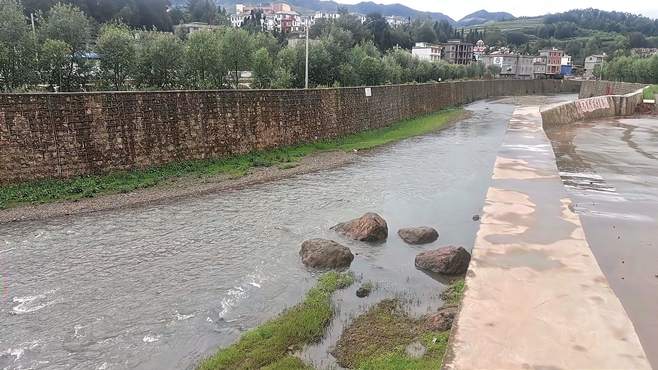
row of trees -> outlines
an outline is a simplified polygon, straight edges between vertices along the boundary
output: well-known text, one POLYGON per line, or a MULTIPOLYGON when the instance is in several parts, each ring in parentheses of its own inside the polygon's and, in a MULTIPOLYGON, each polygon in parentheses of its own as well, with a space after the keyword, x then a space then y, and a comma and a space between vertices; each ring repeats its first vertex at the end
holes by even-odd
POLYGON ((625 56, 621 56, 603 64, 601 70, 596 71, 596 75, 604 79, 618 81, 658 84, 658 54, 650 58, 641 58, 625 56))
MULTIPOLYGON (((35 30, 31 28, 20 4, 10 0, 0 0, 0 83, 3 90, 13 91, 44 86, 50 90, 69 91, 92 89, 161 89, 190 88, 194 89, 239 87, 240 71, 253 71, 253 86, 261 88, 279 88, 304 87, 305 44, 286 45, 269 33, 229 27, 220 27, 212 31, 197 32, 180 37, 169 32, 135 30, 122 23, 110 22, 100 27, 92 48, 87 47, 92 37, 92 23, 81 10, 69 4, 55 4, 35 30)), ((309 78, 311 86, 345 86, 416 82, 464 78, 479 78, 497 71, 485 71, 481 65, 460 66, 419 60, 398 46, 386 46, 392 41, 371 31, 372 23, 363 24, 355 17, 347 15, 336 21, 317 24, 312 30, 316 37, 309 48, 309 78)), ((381 17, 371 16, 376 23, 381 17)))

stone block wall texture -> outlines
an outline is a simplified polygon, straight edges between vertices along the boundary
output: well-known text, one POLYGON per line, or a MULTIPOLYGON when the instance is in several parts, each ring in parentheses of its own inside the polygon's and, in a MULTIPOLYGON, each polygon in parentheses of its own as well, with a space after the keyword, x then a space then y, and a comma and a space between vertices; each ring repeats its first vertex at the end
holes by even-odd
POLYGON ((508 80, 447 82, 428 84, 371 87, 371 96, 367 97, 363 87, 356 88, 271 90, 240 90, 29 94, 0 94, 0 185, 43 179, 64 178, 122 170, 141 169, 177 161, 217 158, 338 137, 365 130, 384 127, 398 121, 434 112, 440 109, 494 96, 579 92, 579 83, 569 81, 539 80, 514 81, 508 80))
POLYGON ((609 81, 582 81, 579 97, 580 99, 606 95, 623 95, 635 92, 640 89, 644 88, 647 84, 632 83, 609 81))

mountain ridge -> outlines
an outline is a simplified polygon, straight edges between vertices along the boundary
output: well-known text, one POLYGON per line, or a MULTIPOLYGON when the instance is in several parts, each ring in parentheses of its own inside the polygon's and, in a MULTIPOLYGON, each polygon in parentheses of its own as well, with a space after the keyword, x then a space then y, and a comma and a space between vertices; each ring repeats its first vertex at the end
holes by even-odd
MULTIPOLYGON (((303 14, 310 14, 317 11, 334 12, 339 9, 343 8, 352 13, 367 14, 376 12, 384 16, 397 16, 405 18, 418 19, 424 19, 428 18, 437 21, 447 20, 451 25, 466 27, 485 23, 491 21, 509 20, 515 18, 512 14, 505 12, 490 12, 483 9, 470 14, 464 17, 458 21, 443 13, 437 12, 421 11, 399 3, 387 4, 380 4, 373 1, 364 1, 354 4, 344 4, 331 0, 287 0, 286 3, 290 4, 293 8, 303 14)), ((218 4, 232 11, 236 3, 253 4, 262 3, 237 0, 220 0, 218 4)), ((185 0, 174 0, 174 5, 180 6, 184 6, 185 0)))

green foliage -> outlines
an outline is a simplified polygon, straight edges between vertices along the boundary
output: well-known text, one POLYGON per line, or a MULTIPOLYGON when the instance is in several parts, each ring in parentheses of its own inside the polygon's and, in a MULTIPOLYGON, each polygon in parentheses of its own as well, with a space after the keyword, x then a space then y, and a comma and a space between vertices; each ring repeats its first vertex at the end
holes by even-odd
POLYGON ((72 49, 66 42, 59 40, 46 39, 41 46, 40 59, 40 70, 45 81, 50 85, 53 90, 58 89, 65 84, 69 71, 72 49))
POLYGON ((619 81, 643 83, 658 83, 658 55, 655 55, 650 58, 643 58, 624 56, 620 56, 604 63, 600 73, 604 79, 615 81, 619 81))
POLYGON ((151 31, 139 33, 140 41, 137 53, 137 65, 136 78, 138 86, 154 87, 163 89, 176 87, 180 85, 181 73, 185 52, 183 42, 172 34, 151 31))
POLYGON ((415 320, 406 313, 399 300, 383 300, 364 314, 356 318, 345 330, 339 339, 333 353, 341 366, 366 370, 381 370, 436 369, 440 368, 447 347, 449 332, 434 332, 426 330, 421 320, 415 320), (418 342, 427 349, 425 354, 419 358, 411 358, 405 352, 405 347, 413 342, 418 342))
POLYGON ((220 50, 223 36, 223 32, 217 31, 205 31, 192 33, 189 37, 185 45, 185 56, 184 58, 187 76, 186 81, 187 86, 193 88, 202 88, 207 89, 224 87, 225 83, 225 76, 227 75, 228 69, 220 50))
POLYGON ((267 165, 288 165, 318 151, 331 150, 351 151, 355 149, 368 149, 406 138, 419 135, 437 130, 462 115, 463 109, 446 109, 430 115, 400 122, 386 128, 358 133, 333 140, 323 141, 262 152, 256 152, 227 158, 191 161, 169 164, 144 170, 137 170, 126 172, 118 172, 106 175, 87 176, 64 180, 50 180, 18 184, 0 187, 0 209, 26 204, 34 204, 88 198, 104 194, 126 193, 138 189, 147 188, 186 176, 211 176, 222 174, 233 176, 243 176, 251 167, 267 165))
POLYGON ((255 87, 260 88, 268 88, 271 86, 274 75, 274 69, 273 62, 266 48, 259 48, 254 55, 253 64, 253 74, 255 87))
POLYGON ((101 29, 96 44, 96 49, 101 58, 100 67, 101 77, 105 83, 111 86, 116 90, 124 90, 125 82, 129 75, 134 72, 136 52, 136 45, 132 31, 127 26, 119 24, 106 24, 101 29))
POLYGON ((298 350, 305 344, 312 343, 320 339, 323 335, 334 314, 331 302, 331 295, 337 290, 345 288, 352 284, 354 280, 351 274, 331 272, 321 276, 316 286, 308 292, 304 301, 290 308, 277 317, 244 334, 237 343, 219 351, 214 355, 200 363, 198 370, 231 369, 255 369, 269 366, 268 369, 301 369, 305 368, 301 362, 287 355, 291 348, 298 350))
POLYGON ((29 85, 35 81, 33 72, 36 68, 36 41, 29 29, 23 11, 22 5, 14 0, 0 0, 0 91, 9 91, 29 85))
POLYGON ((656 98, 656 95, 658 95, 658 85, 651 85, 644 90, 644 99, 648 99, 652 100, 656 98))
MULTIPOLYGON (((86 84, 87 73, 89 68, 87 62, 82 54, 85 50, 91 34, 91 25, 89 20, 83 12, 77 7, 68 4, 58 3, 49 10, 46 22, 42 29, 42 37, 47 40, 60 41, 68 45, 70 51, 70 55, 68 59, 68 66, 59 78, 59 85, 62 90, 67 91, 71 91, 78 90, 86 84)), ((55 46, 55 43, 48 46, 51 47, 55 46)), ((59 44, 60 50, 63 44, 59 44)))
POLYGON ((457 304, 461 302, 464 293, 465 287, 465 283, 464 279, 458 279, 454 281, 442 292, 441 297, 446 303, 451 304, 457 304))
POLYGON ((73 53, 84 50, 90 38, 91 28, 89 20, 83 12, 78 7, 62 3, 58 3, 52 7, 48 13, 47 20, 42 30, 44 37, 54 40, 58 40, 66 42, 71 48, 73 53))
POLYGON ((232 73, 233 83, 235 88, 238 88, 239 80, 239 71, 246 70, 250 70, 252 61, 254 45, 253 40, 248 32, 243 29, 228 28, 225 32, 220 45, 219 46, 223 61, 227 67, 232 73))

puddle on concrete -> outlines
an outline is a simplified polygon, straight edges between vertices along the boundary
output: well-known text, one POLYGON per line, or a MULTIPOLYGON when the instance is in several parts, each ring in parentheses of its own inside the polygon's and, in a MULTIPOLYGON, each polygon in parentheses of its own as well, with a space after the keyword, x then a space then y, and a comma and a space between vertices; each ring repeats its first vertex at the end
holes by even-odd
POLYGON ((602 269, 633 322, 648 357, 654 367, 658 368, 658 132, 658 118, 633 118, 590 122, 550 129, 547 133, 552 142, 562 179, 574 203, 573 208, 580 216, 588 242, 602 269))
MULTIPOLYGON (((0 368, 69 369, 191 369, 203 357, 236 340, 240 334, 299 301, 317 278, 302 266, 298 253, 301 242, 314 236, 334 239, 348 245, 357 256, 350 269, 364 281, 374 281, 379 287, 365 300, 354 297, 358 283, 335 296, 338 313, 325 340, 305 353, 319 366, 331 366, 332 358, 326 353, 348 321, 382 298, 401 296, 416 316, 434 310, 441 304, 439 296, 445 284, 414 268, 414 256, 421 251, 449 244, 471 248, 479 225, 471 217, 480 212, 490 180, 493 163, 518 98, 479 102, 467 106, 474 115, 439 132, 407 140, 363 154, 360 160, 344 167, 307 174, 279 181, 166 204, 0 226, 0 271, 4 288, 0 303, 0 368), (372 245, 346 241, 329 230, 335 223, 358 216, 367 211, 376 211, 388 220, 390 236, 386 244, 372 245), (441 235, 436 243, 421 247, 407 246, 396 235, 398 228, 419 225, 435 226, 441 235)), ((573 96, 561 96, 549 100, 563 100, 573 96)))

